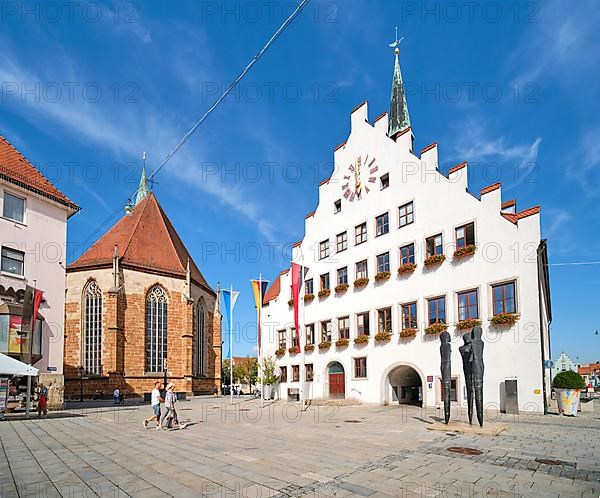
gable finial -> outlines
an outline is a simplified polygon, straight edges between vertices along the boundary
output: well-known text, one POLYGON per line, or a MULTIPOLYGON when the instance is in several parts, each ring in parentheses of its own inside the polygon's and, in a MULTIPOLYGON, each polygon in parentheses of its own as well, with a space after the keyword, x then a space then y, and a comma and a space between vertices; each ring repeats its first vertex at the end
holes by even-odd
POLYGON ((403 37, 399 39, 396 26, 396 40, 388 45, 392 48, 394 48, 395 58, 390 106, 390 110, 388 114, 388 136, 392 137, 397 133, 411 127, 410 119, 400 67, 398 55, 399 55, 399 46, 403 39, 403 37))
POLYGON ((398 36, 398 28, 396 25, 395 30, 395 41, 389 44, 389 47, 394 48, 394 52, 396 56, 397 55, 399 54, 399 46, 402 41, 403 41, 403 37, 399 39, 398 36))

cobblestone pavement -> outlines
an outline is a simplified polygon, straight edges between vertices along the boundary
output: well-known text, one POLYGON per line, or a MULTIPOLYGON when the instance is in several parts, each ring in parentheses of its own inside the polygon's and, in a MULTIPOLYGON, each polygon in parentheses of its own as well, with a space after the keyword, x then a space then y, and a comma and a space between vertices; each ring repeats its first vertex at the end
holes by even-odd
POLYGON ((129 496, 294 497, 507 496, 600 496, 600 418, 598 411, 575 418, 548 415, 500 416, 509 429, 497 437, 447 433, 426 430, 437 414, 416 407, 350 406, 315 406, 301 413, 297 404, 275 403, 260 408, 260 402, 242 401, 231 406, 226 399, 198 398, 179 404, 179 416, 190 424, 182 431, 160 431, 142 428, 142 420, 151 413, 148 405, 73 410, 63 413, 64 417, 0 422, 0 496, 70 497, 85 496, 119 497, 129 496), (448 452, 449 446, 479 449, 480 455, 466 455, 448 452), (554 461, 540 464, 539 459, 554 461))

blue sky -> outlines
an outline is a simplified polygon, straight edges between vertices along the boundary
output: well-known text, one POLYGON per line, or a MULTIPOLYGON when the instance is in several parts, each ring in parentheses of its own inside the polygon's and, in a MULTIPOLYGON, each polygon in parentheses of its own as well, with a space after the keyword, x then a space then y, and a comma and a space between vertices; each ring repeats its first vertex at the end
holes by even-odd
MULTIPOLYGON (((350 109, 368 97, 372 120, 388 108, 394 56, 389 48, 396 24, 403 37, 401 62, 417 150, 435 141, 439 143, 441 169, 468 159, 472 167, 471 191, 501 179, 505 199, 516 197, 521 208, 542 204, 543 235, 549 239, 551 264, 600 261, 598 233, 600 162, 600 72, 600 39, 596 32, 598 16, 594 0, 578 2, 576 10, 566 1, 506 3, 482 2, 471 9, 468 2, 367 1, 335 2, 313 0, 258 64, 236 92, 221 105, 156 178, 155 193, 209 282, 242 290, 235 313, 244 330, 235 354, 252 353, 255 333, 253 304, 248 281, 260 272, 271 280, 288 264, 289 244, 303 237, 304 215, 316 207, 318 181, 331 174, 334 147, 348 137, 350 109)), ((136 189, 144 149, 151 170, 266 41, 293 7, 293 3, 253 2, 82 2, 70 11, 67 3, 5 3, 0 12, 0 81, 2 85, 0 131, 83 209, 69 221, 68 239, 73 248, 69 261, 111 224, 102 225, 136 189)), ((600 265, 551 267, 554 322, 552 326, 553 358, 563 350, 582 361, 600 360, 600 324, 593 310, 599 301, 600 265)))

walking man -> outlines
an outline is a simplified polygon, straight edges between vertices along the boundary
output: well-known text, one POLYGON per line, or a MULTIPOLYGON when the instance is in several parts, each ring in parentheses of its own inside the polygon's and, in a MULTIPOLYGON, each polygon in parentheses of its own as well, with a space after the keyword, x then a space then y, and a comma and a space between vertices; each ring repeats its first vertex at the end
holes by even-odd
POLYGON ((161 396, 160 390, 162 387, 162 383, 157 380, 154 385, 151 395, 151 404, 153 412, 152 416, 144 420, 143 423, 144 428, 147 428, 149 423, 153 420, 156 420, 156 429, 159 430, 160 428, 160 418, 161 413, 160 408, 160 404, 165 401, 161 396))

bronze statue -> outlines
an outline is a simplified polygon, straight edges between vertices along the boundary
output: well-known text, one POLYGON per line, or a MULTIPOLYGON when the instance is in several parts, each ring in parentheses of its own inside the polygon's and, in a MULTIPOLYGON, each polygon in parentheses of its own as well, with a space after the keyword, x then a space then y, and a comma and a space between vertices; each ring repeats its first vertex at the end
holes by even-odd
POLYGON ((483 427, 483 383, 484 369, 483 354, 484 344, 482 340, 482 330, 480 326, 475 326, 471 334, 472 338, 471 342, 472 354, 472 376, 473 386, 477 416, 480 426, 483 427))
POLYGON ((473 412, 473 383, 472 360, 472 351, 471 334, 463 334, 464 345, 459 347, 459 350, 462 358, 465 381, 467 393, 467 402, 469 423, 472 424, 473 412))
POLYGON ((440 345, 441 362, 441 372, 443 391, 444 415, 446 424, 448 424, 450 417, 450 406, 451 384, 451 346, 450 342, 451 336, 446 330, 440 334, 441 346, 440 345))

